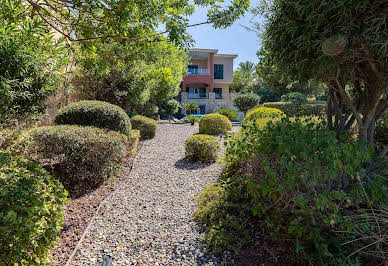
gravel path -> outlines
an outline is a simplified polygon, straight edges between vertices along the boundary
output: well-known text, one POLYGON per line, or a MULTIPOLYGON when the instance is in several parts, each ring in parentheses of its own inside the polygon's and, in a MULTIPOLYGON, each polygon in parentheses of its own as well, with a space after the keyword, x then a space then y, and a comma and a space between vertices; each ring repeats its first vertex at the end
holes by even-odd
POLYGON ((221 263, 220 259, 204 254, 204 247, 199 243, 200 231, 196 223, 191 220, 192 215, 196 208, 195 196, 208 184, 216 179, 220 171, 220 167, 217 163, 207 166, 201 166, 190 164, 184 160, 184 143, 188 137, 198 132, 198 126, 169 124, 159 124, 156 138, 145 142, 134 163, 128 183, 124 184, 102 207, 70 265, 95 265, 108 256, 114 260, 113 265, 132 265, 136 264, 159 265, 216 265, 221 263))

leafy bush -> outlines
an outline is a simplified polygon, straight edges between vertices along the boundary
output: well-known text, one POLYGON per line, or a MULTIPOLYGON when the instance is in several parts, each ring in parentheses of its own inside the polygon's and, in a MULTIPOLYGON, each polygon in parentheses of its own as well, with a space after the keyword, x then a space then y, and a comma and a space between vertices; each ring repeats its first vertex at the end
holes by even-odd
POLYGON ((327 95, 322 95, 317 97, 316 96, 316 100, 325 101, 327 101, 328 97, 327 95))
POLYGON ((36 163, 18 155, 0 151, 0 257, 0 261, 6 265, 42 265, 48 263, 51 251, 60 234, 63 223, 65 204, 67 201, 67 193, 60 182, 51 177, 48 172, 36 163))
POLYGON ((186 158, 194 161, 209 162, 215 161, 218 157, 220 152, 221 146, 220 141, 216 137, 207 135, 200 134, 198 135, 194 135, 188 138, 185 144, 186 154, 186 158))
POLYGON ((237 97, 233 99, 233 105, 237 107, 239 111, 243 112, 244 114, 254 107, 259 103, 260 98, 257 94, 251 93, 246 93, 244 94, 240 94, 236 96, 237 97))
MULTIPOLYGON (((127 136, 117 132, 90 127, 86 127, 67 125, 62 126, 53 126, 36 128, 29 131, 33 141, 32 149, 37 152, 37 155, 41 162, 46 164, 56 178, 57 178, 70 190, 75 190, 83 186, 87 189, 96 187, 101 183, 117 173, 120 165, 120 160, 127 154, 126 145, 129 141, 127 136)), ((131 136, 131 143, 135 139, 131 136)))
MULTIPOLYGON (((40 22, 35 19, 17 20, 17 22, 13 22, 9 15, 1 20, 0 28, 0 125, 8 123, 11 120, 18 120, 32 117, 43 114, 48 104, 48 98, 54 94, 58 85, 64 86, 61 80, 63 66, 68 63, 68 58, 64 56, 65 50, 64 42, 54 36, 53 32, 47 32, 44 21, 40 22)), ((2 3, 2 10, 6 12, 13 9, 13 12, 22 14, 23 10, 15 11, 22 6, 7 1, 2 3)))
POLYGON ((191 123, 193 126, 195 123, 199 123, 200 120, 199 117, 188 115, 184 117, 183 120, 184 123, 191 123))
POLYGON ((284 118, 276 123, 270 123, 261 130, 254 122, 244 127, 238 138, 228 138, 226 154, 226 170, 222 179, 213 186, 220 187, 210 198, 208 189, 200 198, 200 205, 195 217, 208 228, 205 238, 212 248, 221 249, 230 244, 242 244, 247 232, 256 232, 251 227, 260 228, 261 233, 277 240, 292 248, 300 260, 312 265, 358 264, 364 252, 370 255, 369 250, 377 254, 380 249, 387 250, 386 238, 383 231, 376 227, 375 219, 369 210, 374 209, 381 219, 388 202, 387 179, 377 172, 366 171, 365 166, 372 162, 373 148, 348 137, 338 140, 333 132, 327 129, 326 125, 297 120, 293 122, 284 118), (383 237, 385 243, 379 243, 375 237, 365 237, 365 235, 383 237), (228 240, 231 236, 238 240, 233 243, 228 240))
POLYGON ((274 108, 260 107, 253 110, 247 114, 243 121, 245 125, 246 124, 250 122, 255 121, 259 119, 267 118, 274 119, 280 119, 285 116, 283 112, 281 110, 274 108))
POLYGON ((265 102, 264 107, 271 108, 276 108, 284 112, 287 116, 291 117, 296 116, 313 115, 318 116, 324 114, 325 114, 326 108, 326 104, 308 104, 298 105, 293 103, 287 102, 275 102, 273 103, 266 103, 265 102))
POLYGON ((276 102, 280 100, 280 98, 279 96, 273 89, 269 88, 261 88, 257 90, 254 92, 260 96, 260 103, 272 102, 276 102))
POLYGON ((221 108, 216 111, 216 113, 226 116, 228 119, 232 121, 233 120, 237 120, 238 118, 237 112, 235 110, 231 109, 221 108))
POLYGON ((118 106, 106 102, 98 101, 81 101, 76 103, 71 104, 63 109, 55 118, 55 123, 62 125, 69 125, 92 126, 104 129, 107 129, 119 132, 126 135, 130 133, 131 128, 131 124, 130 120, 128 116, 123 109, 118 106))
POLYGON ((179 107, 180 105, 178 101, 174 99, 170 99, 162 104, 163 111, 168 115, 169 120, 170 120, 170 116, 173 115, 178 112, 179 107))
POLYGON ((301 93, 297 92, 291 92, 289 93, 281 96, 282 103, 283 102, 291 102, 291 103, 299 105, 307 103, 307 97, 301 93))
POLYGON ((156 134, 157 127, 157 123, 155 120, 139 115, 135 116, 131 118, 133 128, 139 130, 141 135, 141 139, 149 139, 153 138, 156 134))
POLYGON ((228 131, 232 130, 232 125, 230 121, 226 116, 219 114, 207 114, 209 115, 205 115, 200 119, 199 126, 199 133, 201 134, 205 134, 214 135, 223 134, 228 131))

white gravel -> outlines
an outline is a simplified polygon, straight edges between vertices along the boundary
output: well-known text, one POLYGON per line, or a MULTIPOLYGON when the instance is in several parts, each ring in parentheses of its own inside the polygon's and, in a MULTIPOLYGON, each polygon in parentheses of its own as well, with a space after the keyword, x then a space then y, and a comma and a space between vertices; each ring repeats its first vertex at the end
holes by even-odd
POLYGON ((201 235, 200 229, 191 218, 197 206, 194 198, 198 195, 205 186, 215 180, 219 175, 221 169, 218 163, 206 166, 200 166, 186 162, 184 158, 184 143, 188 137, 198 132, 198 126, 171 124, 164 123, 158 125, 158 131, 155 138, 145 142, 134 163, 128 182, 121 187, 119 191, 103 205, 70 265, 95 265, 101 263, 104 257, 108 256, 113 259, 113 265, 133 265, 137 264, 158 265, 216 265, 221 264, 221 259, 205 254, 205 247, 199 243, 201 235))

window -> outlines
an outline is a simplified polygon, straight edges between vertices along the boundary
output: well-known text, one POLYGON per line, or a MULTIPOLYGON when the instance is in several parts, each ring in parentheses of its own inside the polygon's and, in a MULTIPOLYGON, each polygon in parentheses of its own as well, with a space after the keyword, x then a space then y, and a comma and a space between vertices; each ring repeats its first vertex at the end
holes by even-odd
POLYGON ((214 79, 223 79, 224 65, 222 64, 214 64, 214 79))
POLYGON ((215 95, 215 99, 222 99, 222 88, 214 88, 215 95))
POLYGON ((198 65, 189 65, 188 68, 188 73, 191 74, 198 74, 198 65))

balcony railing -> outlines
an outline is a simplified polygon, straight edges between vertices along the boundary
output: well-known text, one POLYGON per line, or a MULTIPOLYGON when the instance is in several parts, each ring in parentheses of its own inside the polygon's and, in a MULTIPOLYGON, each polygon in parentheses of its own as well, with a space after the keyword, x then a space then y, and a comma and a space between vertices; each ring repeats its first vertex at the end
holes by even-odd
POLYGON ((207 93, 188 93, 188 99, 208 99, 209 97, 209 93, 205 92, 207 93))
POLYGON ((189 69, 187 73, 189 75, 210 75, 210 70, 208 69, 189 69))

